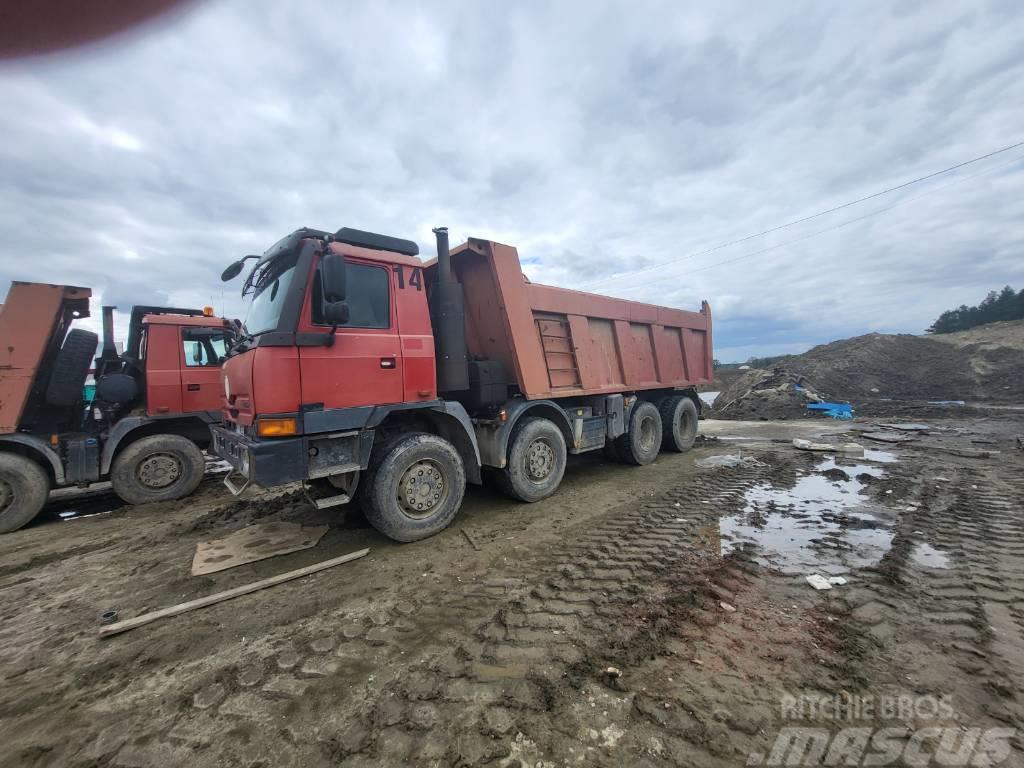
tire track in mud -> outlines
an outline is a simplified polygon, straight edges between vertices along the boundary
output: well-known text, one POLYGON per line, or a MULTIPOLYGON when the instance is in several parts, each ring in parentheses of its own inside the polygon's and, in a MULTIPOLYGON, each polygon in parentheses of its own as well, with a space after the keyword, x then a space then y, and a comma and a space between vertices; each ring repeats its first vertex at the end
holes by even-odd
POLYGON ((858 591, 852 616, 865 623, 885 654, 894 654, 900 660, 892 666, 914 673, 898 683, 906 690, 951 693, 962 722, 989 727, 1007 725, 1019 729, 1014 745, 1019 754, 1024 748, 1019 739, 1024 720, 1016 691, 1024 689, 1024 530, 1020 513, 1024 508, 1024 478, 973 467, 960 467, 953 471, 940 464, 922 468, 921 463, 910 463, 897 472, 900 482, 916 487, 911 506, 901 516, 891 550, 858 591), (915 556, 918 548, 927 544, 946 556, 938 561, 915 556))
MULTIPOLYGON (((341 764, 362 765, 515 763, 519 759, 533 765, 559 753, 561 762, 586 754, 591 765, 610 758, 623 738, 622 726, 612 724, 599 731, 583 727, 598 705, 617 708, 655 743, 664 743, 666 728, 694 754, 705 754, 709 742, 724 750, 722 724, 706 713, 672 710, 618 690, 614 678, 603 679, 598 671, 613 663, 627 665, 659 656, 684 623, 711 627, 721 613, 719 601, 736 599, 749 583, 751 565, 740 558, 721 559, 717 523, 720 513, 736 509, 750 485, 793 470, 783 460, 774 468, 712 471, 566 531, 564 543, 532 553, 514 572, 497 567, 493 576, 461 585, 446 580, 429 589, 399 589, 393 598, 305 620, 198 666, 194 687, 173 706, 144 712, 110 712, 116 719, 76 758, 122 766, 161 764, 341 764), (579 743, 582 752, 575 756, 564 745, 579 743)), ((728 669, 725 657, 708 662, 728 669)), ((647 756, 658 761, 657 748, 647 756)))

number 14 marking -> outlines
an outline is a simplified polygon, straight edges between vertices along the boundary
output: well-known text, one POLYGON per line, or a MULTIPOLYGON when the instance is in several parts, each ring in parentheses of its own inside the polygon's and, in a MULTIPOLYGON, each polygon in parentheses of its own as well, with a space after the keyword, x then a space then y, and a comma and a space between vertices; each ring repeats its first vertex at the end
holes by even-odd
MULTIPOLYGON (((415 288, 418 291, 422 291, 422 270, 419 268, 411 267, 408 281, 408 285, 415 288)), ((395 269, 397 276, 399 289, 406 289, 406 284, 404 270, 401 265, 395 265, 395 269)))

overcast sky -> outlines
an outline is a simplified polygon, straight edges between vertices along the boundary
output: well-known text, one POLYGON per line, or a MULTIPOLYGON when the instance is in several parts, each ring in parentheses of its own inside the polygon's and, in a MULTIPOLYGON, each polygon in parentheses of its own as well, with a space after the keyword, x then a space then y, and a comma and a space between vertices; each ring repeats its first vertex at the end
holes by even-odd
POLYGON ((245 313, 234 282, 223 288, 218 274, 230 260, 263 249, 294 228, 350 226, 418 240, 425 257, 433 256, 431 226, 449 225, 454 243, 472 235, 515 244, 532 280, 693 309, 706 297, 714 307, 716 356, 724 360, 804 350, 811 345, 871 331, 920 332, 946 307, 975 302, 1007 283, 1024 289, 1024 147, 859 205, 726 248, 715 247, 1024 140, 1024 7, 1018 2, 742 3, 253 2, 209 0, 128 37, 67 54, 0 64, 0 285, 18 279, 90 285, 105 303, 214 304, 234 317, 245 313))

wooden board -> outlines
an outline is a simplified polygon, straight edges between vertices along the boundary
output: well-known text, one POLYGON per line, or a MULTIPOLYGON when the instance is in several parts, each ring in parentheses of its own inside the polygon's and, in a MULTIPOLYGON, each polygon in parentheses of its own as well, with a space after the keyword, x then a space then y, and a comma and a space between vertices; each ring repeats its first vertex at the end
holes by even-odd
POLYGON ((178 615, 254 592, 262 589, 306 576, 363 557, 371 551, 367 548, 334 559, 321 562, 259 581, 135 617, 101 627, 99 634, 101 638, 107 637, 127 631, 160 619, 178 615))

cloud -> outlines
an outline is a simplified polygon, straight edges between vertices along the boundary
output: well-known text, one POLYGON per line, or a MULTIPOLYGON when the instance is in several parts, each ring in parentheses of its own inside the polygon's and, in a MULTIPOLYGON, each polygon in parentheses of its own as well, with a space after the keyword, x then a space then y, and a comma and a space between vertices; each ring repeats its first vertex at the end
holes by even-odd
POLYGON ((222 267, 242 254, 259 252, 294 228, 352 226, 415 239, 431 255, 430 226, 448 224, 454 243, 467 236, 492 237, 518 246, 530 279, 696 309, 704 297, 713 303, 718 358, 780 353, 871 330, 920 332, 942 311, 1009 283, 1024 288, 1024 151, 1005 154, 946 177, 763 237, 695 256, 725 242, 819 211, 1023 139, 1019 111, 1024 99, 1024 16, 1014 2, 755 6, 744 4, 612 3, 486 4, 387 2, 281 4, 216 0, 114 42, 68 54, 0 65, 0 232, 0 280, 29 279, 91 285, 102 302, 213 305, 234 317, 245 313, 242 301, 218 281, 222 267))

